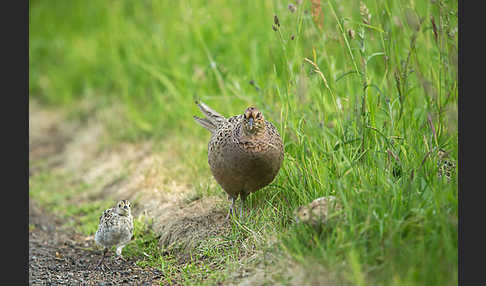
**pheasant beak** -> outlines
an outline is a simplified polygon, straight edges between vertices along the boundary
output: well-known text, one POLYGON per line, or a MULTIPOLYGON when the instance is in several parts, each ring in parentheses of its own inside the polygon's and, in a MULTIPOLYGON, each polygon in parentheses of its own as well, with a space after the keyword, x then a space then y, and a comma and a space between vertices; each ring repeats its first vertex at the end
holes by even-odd
POLYGON ((253 117, 250 117, 249 120, 249 125, 251 131, 253 128, 253 121, 254 121, 253 117))

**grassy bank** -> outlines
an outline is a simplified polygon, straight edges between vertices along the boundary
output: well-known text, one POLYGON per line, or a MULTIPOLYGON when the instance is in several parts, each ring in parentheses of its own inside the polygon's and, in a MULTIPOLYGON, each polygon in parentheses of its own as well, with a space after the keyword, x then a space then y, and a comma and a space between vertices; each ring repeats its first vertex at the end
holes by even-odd
MULTIPOLYGON (((235 241, 244 241, 250 234, 264 241, 272 234, 279 239, 279 247, 304 267, 317 264, 354 285, 457 285, 457 172, 448 180, 437 177, 437 149, 445 149, 455 162, 457 155, 457 2, 449 1, 336 1, 306 1, 289 9, 287 1, 39 1, 31 0, 30 4, 29 67, 29 95, 46 104, 74 110, 81 101, 93 102, 99 110, 115 105, 120 107, 120 119, 110 121, 110 132, 116 140, 136 142, 145 138, 166 142, 166 138, 195 138, 194 144, 206 144, 210 134, 193 121, 192 116, 199 113, 193 100, 200 99, 226 116, 240 113, 250 104, 256 105, 281 132, 285 145, 285 161, 277 178, 271 186, 250 196, 251 213, 239 224, 235 223, 232 234, 235 241), (294 224, 292 210, 320 196, 334 194, 343 203, 345 214, 322 232, 294 224)), ((205 147, 190 147, 181 157, 195 174, 208 175, 205 147)), ((231 251, 216 252, 222 265, 238 260, 237 249, 241 244, 236 243, 231 251)), ((219 186, 206 191, 212 194, 223 193, 219 186)), ((221 268, 210 268, 218 279, 221 268)))

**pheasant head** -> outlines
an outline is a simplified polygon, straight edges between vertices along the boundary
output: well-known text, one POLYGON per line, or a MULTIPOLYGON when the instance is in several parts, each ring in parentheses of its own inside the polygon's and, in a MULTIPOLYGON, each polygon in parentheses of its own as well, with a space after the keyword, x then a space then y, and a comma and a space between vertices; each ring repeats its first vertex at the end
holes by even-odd
POLYGON ((129 201, 127 200, 122 200, 118 202, 116 209, 116 213, 117 213, 122 216, 129 216, 131 213, 131 206, 129 201))
POLYGON ((245 111, 243 115, 243 130, 245 135, 249 136, 253 136, 261 134, 265 131, 266 124, 263 115, 257 108, 253 107, 248 107, 245 111))

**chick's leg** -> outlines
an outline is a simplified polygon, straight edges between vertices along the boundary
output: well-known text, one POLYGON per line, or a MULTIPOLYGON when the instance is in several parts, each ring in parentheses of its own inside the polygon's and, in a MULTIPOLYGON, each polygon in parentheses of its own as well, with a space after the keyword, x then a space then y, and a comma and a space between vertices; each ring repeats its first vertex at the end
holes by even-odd
POLYGON ((96 266, 97 270, 101 265, 101 269, 103 272, 105 268, 106 268, 110 269, 109 268, 103 264, 104 259, 109 249, 106 246, 103 251, 103 253, 102 257, 96 266))
POLYGON ((117 259, 119 259, 125 262, 127 262, 127 261, 122 255, 122 249, 123 249, 125 245, 121 245, 117 247, 116 251, 117 259))

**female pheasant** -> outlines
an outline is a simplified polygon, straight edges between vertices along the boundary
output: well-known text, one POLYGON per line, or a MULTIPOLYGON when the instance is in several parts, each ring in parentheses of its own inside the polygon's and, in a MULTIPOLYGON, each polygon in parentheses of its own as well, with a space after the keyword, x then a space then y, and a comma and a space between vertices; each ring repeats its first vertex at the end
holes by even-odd
POLYGON ((228 212, 227 219, 234 211, 235 200, 241 196, 240 218, 246 197, 250 194, 270 184, 276 176, 282 164, 284 153, 283 143, 280 135, 273 124, 265 120, 262 113, 256 107, 248 107, 242 114, 226 118, 201 102, 195 102, 206 117, 202 118, 194 116, 195 120, 212 134, 208 146, 208 162, 212 173, 215 179, 228 195, 232 202, 228 212))

